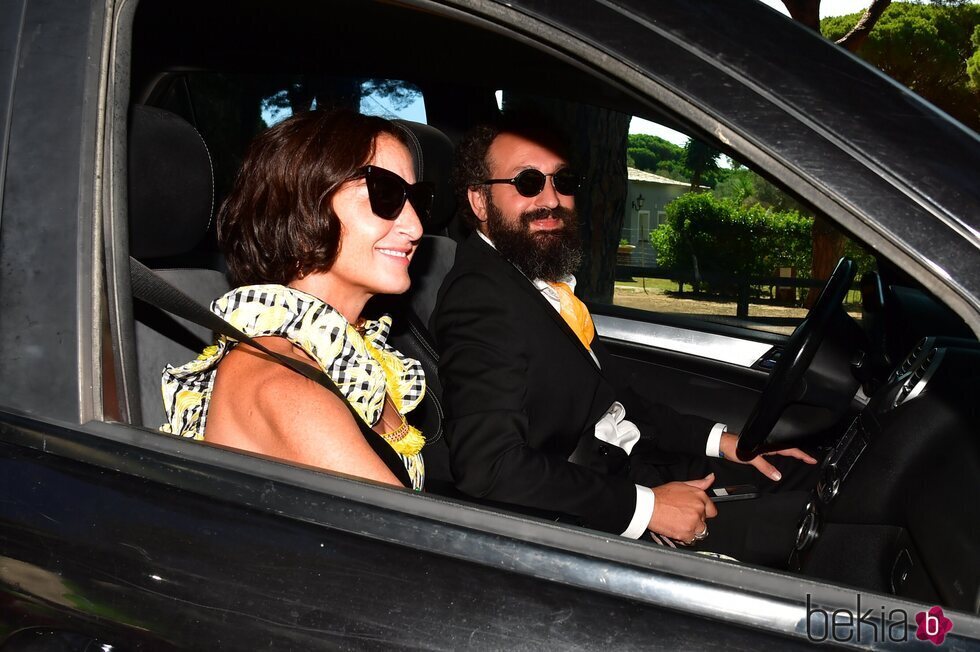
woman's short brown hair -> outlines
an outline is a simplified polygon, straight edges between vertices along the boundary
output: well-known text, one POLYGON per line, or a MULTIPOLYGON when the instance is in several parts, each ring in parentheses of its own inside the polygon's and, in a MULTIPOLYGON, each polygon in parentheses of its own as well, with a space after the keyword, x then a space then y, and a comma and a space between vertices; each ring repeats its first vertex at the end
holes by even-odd
POLYGON ((406 138, 395 125, 387 120, 343 109, 332 111, 308 111, 289 118, 258 135, 251 143, 232 189, 218 212, 218 240, 227 261, 231 279, 235 286, 266 283, 284 284, 313 272, 329 270, 340 248, 341 224, 332 207, 333 195, 373 157, 377 139, 382 134, 389 134, 404 143, 406 138))

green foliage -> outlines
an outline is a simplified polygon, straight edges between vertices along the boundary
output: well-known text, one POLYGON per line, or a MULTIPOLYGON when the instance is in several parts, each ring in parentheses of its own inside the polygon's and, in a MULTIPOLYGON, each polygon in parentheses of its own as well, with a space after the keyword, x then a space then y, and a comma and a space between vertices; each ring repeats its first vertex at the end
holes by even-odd
POLYGON ((720 155, 720 152, 704 142, 692 138, 687 141, 684 150, 684 157, 683 161, 686 168, 691 171, 691 178, 692 188, 700 186, 706 174, 714 172, 718 169, 717 160, 720 155))
MULTIPOLYGON (((763 278, 773 277, 778 267, 795 267, 799 277, 808 277, 811 269, 813 217, 794 210, 774 210, 759 203, 750 203, 736 196, 721 199, 710 193, 686 193, 666 206, 666 218, 658 228, 650 233, 650 240, 657 251, 658 266, 677 273, 679 278, 691 279, 694 275, 696 257, 698 273, 706 280, 701 289, 724 294, 734 294, 737 285, 732 281, 719 283, 719 278, 730 279, 736 276, 763 278)), ((873 256, 851 240, 845 239, 844 254, 857 262, 859 274, 877 268, 873 256)), ((748 175, 742 174, 729 178, 746 180, 748 175)), ((735 172, 749 173, 743 169, 735 172)))
MULTIPOLYGON (((627 159, 631 166, 638 169, 661 174, 658 170, 664 169, 676 174, 680 171, 683 175, 683 149, 666 140, 659 137, 647 134, 630 134, 628 138, 627 159)), ((685 181, 690 177, 682 176, 685 181)), ((672 176, 668 178, 676 178, 672 176)))
POLYGON ((967 62, 967 72, 970 82, 972 90, 976 93, 980 93, 980 26, 976 26, 970 40, 976 49, 967 62))
MULTIPOLYGON (((867 61, 975 130, 980 130, 980 42, 974 37, 980 24, 980 4, 952 2, 928 4, 915 4, 907 2, 893 2, 880 18, 858 54, 867 61)), ((821 21, 821 31, 829 39, 836 40, 845 35, 858 21, 862 14, 853 14, 848 16, 830 17, 821 21)))
POLYGON ((763 177, 748 168, 742 167, 734 170, 726 170, 726 175, 714 188, 713 193, 716 198, 730 201, 738 205, 747 207, 759 204, 763 207, 778 212, 795 211, 799 213, 808 213, 800 203, 763 177))
POLYGON ((666 161, 661 163, 654 173, 672 180, 681 181, 689 183, 690 179, 689 173, 683 165, 684 164, 674 161, 666 161))
POLYGON ((674 180, 690 183, 701 174, 697 184, 713 187, 728 177, 730 170, 717 167, 717 159, 720 153, 704 144, 692 139, 682 148, 656 136, 645 134, 630 134, 628 138, 627 165, 674 180))
POLYGON ((730 200, 721 200, 708 193, 688 193, 667 204, 665 221, 649 235, 657 252, 659 265, 689 277, 693 274, 696 257, 699 272, 709 281, 708 285, 712 291, 731 292, 733 287, 710 282, 712 275, 770 277, 778 266, 792 266, 800 270, 810 270, 812 218, 793 211, 777 212, 769 210, 758 204, 746 207, 730 200))
POLYGON ((658 158, 656 154, 649 150, 644 148, 640 148, 628 147, 627 152, 628 160, 632 160, 632 167, 642 170, 651 171, 655 170, 662 161, 658 158))
POLYGON ((649 151, 652 156, 658 160, 671 160, 680 161, 683 156, 683 148, 657 136, 646 134, 630 134, 628 137, 628 148, 633 149, 643 149, 649 151))

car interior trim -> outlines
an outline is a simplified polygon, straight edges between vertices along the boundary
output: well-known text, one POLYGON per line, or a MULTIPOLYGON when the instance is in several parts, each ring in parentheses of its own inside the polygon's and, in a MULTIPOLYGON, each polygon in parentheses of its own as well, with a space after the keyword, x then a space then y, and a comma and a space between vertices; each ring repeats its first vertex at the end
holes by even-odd
POLYGON ((771 345, 717 334, 688 330, 660 324, 640 323, 620 318, 594 314, 594 320, 603 337, 633 343, 690 354, 748 368, 754 364, 770 350, 771 345))
POLYGON ((134 320, 131 283, 129 271, 129 250, 128 184, 120 182, 128 177, 127 119, 130 99, 130 58, 133 23, 138 2, 124 0, 116 7, 111 45, 112 74, 108 95, 105 136, 106 140, 106 169, 111 181, 105 188, 108 210, 103 211, 106 293, 110 326, 115 333, 118 349, 115 359, 119 403, 122 419, 130 423, 142 423, 142 415, 139 397, 139 375, 135 339, 133 329, 134 320))
POLYGON ((5 20, 0 23, 6 31, 4 35, 4 40, 9 43, 8 36, 12 37, 13 45, 9 51, 10 64, 9 69, 9 82, 3 90, 4 97, 0 102, 0 161, 0 222, 2 222, 3 194, 6 176, 7 153, 13 113, 12 109, 14 92, 20 67, 21 38, 24 31, 23 27, 26 14, 26 0, 22 0, 19 4, 8 3, 4 5, 3 11, 6 18, 10 18, 9 23, 5 20))

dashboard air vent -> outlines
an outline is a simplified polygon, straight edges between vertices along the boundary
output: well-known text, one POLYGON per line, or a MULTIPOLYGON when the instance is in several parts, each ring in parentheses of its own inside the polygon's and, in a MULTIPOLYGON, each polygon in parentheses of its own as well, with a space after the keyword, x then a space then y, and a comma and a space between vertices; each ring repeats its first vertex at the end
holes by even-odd
MULTIPOLYGON (((895 401, 896 406, 913 399, 921 393, 932 376, 942 356, 940 349, 933 348, 924 356, 918 364, 913 364, 907 377, 900 388, 895 401)), ((914 353, 909 358, 916 357, 914 353)))

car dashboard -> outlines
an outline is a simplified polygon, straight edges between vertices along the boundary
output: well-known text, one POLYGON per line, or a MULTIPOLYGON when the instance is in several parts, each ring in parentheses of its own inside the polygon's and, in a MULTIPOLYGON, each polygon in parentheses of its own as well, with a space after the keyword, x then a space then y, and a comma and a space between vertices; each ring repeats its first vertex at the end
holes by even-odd
POLYGON ((976 554, 980 547, 980 500, 975 487, 980 474, 980 455, 977 424, 980 417, 980 346, 976 340, 931 335, 921 339, 895 367, 825 457, 816 489, 801 522, 791 564, 803 574, 975 612, 980 598, 980 567, 976 554))

